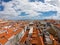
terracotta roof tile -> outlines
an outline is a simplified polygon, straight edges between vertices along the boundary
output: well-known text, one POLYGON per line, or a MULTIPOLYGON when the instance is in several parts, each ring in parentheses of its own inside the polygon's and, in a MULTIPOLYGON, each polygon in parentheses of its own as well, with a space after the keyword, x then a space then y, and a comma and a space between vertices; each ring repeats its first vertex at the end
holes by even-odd
POLYGON ((0 44, 4 45, 8 40, 6 38, 2 37, 1 39, 0 37, 0 44))

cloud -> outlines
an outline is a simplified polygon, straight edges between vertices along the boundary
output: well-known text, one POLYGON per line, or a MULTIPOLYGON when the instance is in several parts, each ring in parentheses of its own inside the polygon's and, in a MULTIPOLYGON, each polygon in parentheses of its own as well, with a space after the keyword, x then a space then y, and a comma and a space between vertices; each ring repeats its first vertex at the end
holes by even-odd
POLYGON ((53 15, 48 17, 44 17, 47 19, 55 19, 60 20, 60 13, 57 13, 57 15, 53 15))
MULTIPOLYGON (((58 12, 60 11, 60 8, 57 7, 57 6, 54 6, 47 3, 42 3, 42 2, 30 2, 28 0, 13 0, 6 3, 6 2, 3 2, 3 4, 5 8, 4 8, 4 11, 0 11, 0 16, 4 17, 3 17, 8 19, 9 18, 10 19, 10 17, 12 17, 12 19, 14 19, 14 17, 17 19, 16 17, 18 17, 18 19, 23 19, 24 18, 24 19, 28 19, 29 17, 30 19, 35 19, 36 18, 37 19, 37 18, 40 18, 42 14, 37 12, 48 12, 48 11, 57 11, 58 12), (23 16, 21 15, 22 12, 25 12, 25 14, 28 14, 23 16), (5 17, 4 15, 6 15, 5 17), (3 15, 3 16, 2 15, 3 15)), ((43 16, 45 18, 44 15, 43 16)))
POLYGON ((60 20, 59 16, 60 18, 60 0, 49 0, 51 1, 46 1, 46 3, 47 3, 54 6, 56 9, 57 7, 57 11, 58 10, 56 15, 53 15, 49 17, 45 17, 48 19, 56 19, 60 20))

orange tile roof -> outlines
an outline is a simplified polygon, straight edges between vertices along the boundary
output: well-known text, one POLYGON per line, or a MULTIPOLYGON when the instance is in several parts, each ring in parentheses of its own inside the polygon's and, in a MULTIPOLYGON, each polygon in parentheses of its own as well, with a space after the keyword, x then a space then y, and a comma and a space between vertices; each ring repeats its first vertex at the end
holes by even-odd
POLYGON ((26 31, 20 42, 20 43, 24 43, 28 37, 27 36, 29 35, 27 35, 29 31, 26 31))
POLYGON ((5 45, 5 44, 8 40, 7 39, 3 37, 4 38, 0 38, 0 44, 5 45))
POLYGON ((38 44, 38 41, 36 40, 31 40, 29 41, 33 44, 38 44))
POLYGON ((13 30, 7 30, 8 33, 13 33, 13 30))
POLYGON ((56 27, 60 28, 60 24, 58 24, 54 26, 56 26, 56 27))
POLYGON ((22 28, 19 29, 15 31, 17 32, 14 32, 15 35, 21 32, 22 30, 22 28))
MULTIPOLYGON (((24 27, 25 23, 24 21, 22 24, 24 26, 21 26, 17 24, 15 24, 15 26, 11 28, 7 29, 3 28, 0 30, 6 30, 6 32, 1 33, 0 36, 0 43, 3 45, 6 43, 7 43, 8 39, 9 39, 14 35, 18 34, 19 33, 23 30, 25 26, 24 27), (17 28, 16 32, 15 29, 15 28, 17 28), (3 37, 4 37, 4 38, 3 39, 3 37)), ((2 25, 4 26, 3 23, 2 25)), ((6 22, 6 24, 7 24, 7 23, 6 22)))
POLYGON ((5 33, 0 34, 0 37, 4 36, 8 33, 5 32, 5 33))
POLYGON ((4 36, 8 39, 12 36, 13 36, 13 33, 8 33, 8 34, 4 36))

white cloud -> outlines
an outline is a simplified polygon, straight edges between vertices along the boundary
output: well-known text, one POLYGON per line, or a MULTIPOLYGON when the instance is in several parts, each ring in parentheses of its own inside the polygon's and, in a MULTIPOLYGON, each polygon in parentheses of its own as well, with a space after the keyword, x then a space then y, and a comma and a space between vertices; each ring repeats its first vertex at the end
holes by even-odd
POLYGON ((57 10, 57 15, 54 15, 53 17, 53 15, 49 17, 45 17, 48 19, 48 18, 51 19, 51 18, 55 19, 59 19, 60 21, 60 0, 49 0, 51 1, 46 1, 46 3, 47 3, 54 6, 57 10))
MULTIPOLYGON (((4 11, 1 11, 0 14, 1 16, 1 14, 5 15, 13 16, 17 16, 21 14, 21 12, 25 12, 30 15, 24 16, 20 16, 21 18, 25 17, 25 18, 29 17, 29 18, 37 16, 40 16, 39 13, 36 12, 39 11, 43 12, 50 11, 58 11, 59 13, 60 9, 60 8, 57 7, 49 4, 48 3, 36 2, 28 2, 28 0, 13 0, 7 3, 3 2, 3 4, 5 7, 4 11)), ((49 1, 50 1, 51 0, 49 0, 49 1)), ((7 16, 7 17, 8 17, 9 16, 7 16)))

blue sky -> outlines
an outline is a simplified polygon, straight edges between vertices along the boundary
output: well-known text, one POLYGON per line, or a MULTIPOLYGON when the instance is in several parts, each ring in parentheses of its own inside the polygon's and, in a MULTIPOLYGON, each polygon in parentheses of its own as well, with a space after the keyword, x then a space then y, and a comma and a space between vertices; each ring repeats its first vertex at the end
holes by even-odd
POLYGON ((1 0, 0 2, 0 11, 3 11, 4 10, 4 6, 2 4, 1 6, 2 2, 6 2, 6 3, 13 0, 1 0))
MULTIPOLYGON (((31 2, 35 2, 35 0, 28 0, 31 2)), ((43 2, 45 1, 43 0, 37 0, 43 2)))
POLYGON ((51 5, 45 4, 44 0, 38 0, 37 2, 39 3, 36 4, 36 3, 34 3, 35 2, 35 0, 29 0, 30 2, 28 2, 23 0, 19 2, 19 0, 16 1, 12 1, 12 0, 2 0, 2 1, 0 1, 0 13, 1 13, 0 16, 5 17, 3 15, 1 15, 2 14, 4 13, 4 14, 8 14, 6 15, 7 19, 45 19, 45 17, 49 17, 49 18, 53 16, 55 17, 57 15, 57 9, 54 8, 54 6, 50 6, 51 5), (13 5, 14 3, 15 5, 13 5), (10 5, 10 7, 8 5, 10 5), (15 2, 13 3, 13 2, 15 2), (24 2, 22 3, 22 2, 24 2), (34 2, 32 3, 32 2, 34 2), (40 3, 41 2, 41 4, 40 3), (21 5, 21 4, 23 4, 21 5), (27 5, 25 6, 25 5, 27 5), (36 8, 34 9, 34 8, 36 8), (9 11, 9 10, 11 10, 9 11), (18 3, 19 2, 19 3, 18 3), (26 2, 26 3, 25 2, 26 2), (21 4, 20 3, 21 3, 21 4), (37 5, 38 4, 38 5, 37 5), (37 6, 37 7, 36 7, 37 6), (6 7, 7 7, 7 8, 6 7), (5 13, 6 12, 6 13, 5 13), (12 16, 13 15, 13 16, 12 16))
POLYGON ((11 0, 2 0, 0 1, 6 2, 13 1, 11 0))
POLYGON ((0 5, 0 11, 3 11, 4 10, 4 6, 0 5))
POLYGON ((42 16, 50 16, 58 14, 57 13, 57 11, 50 11, 46 12, 41 12, 42 14, 42 16))

